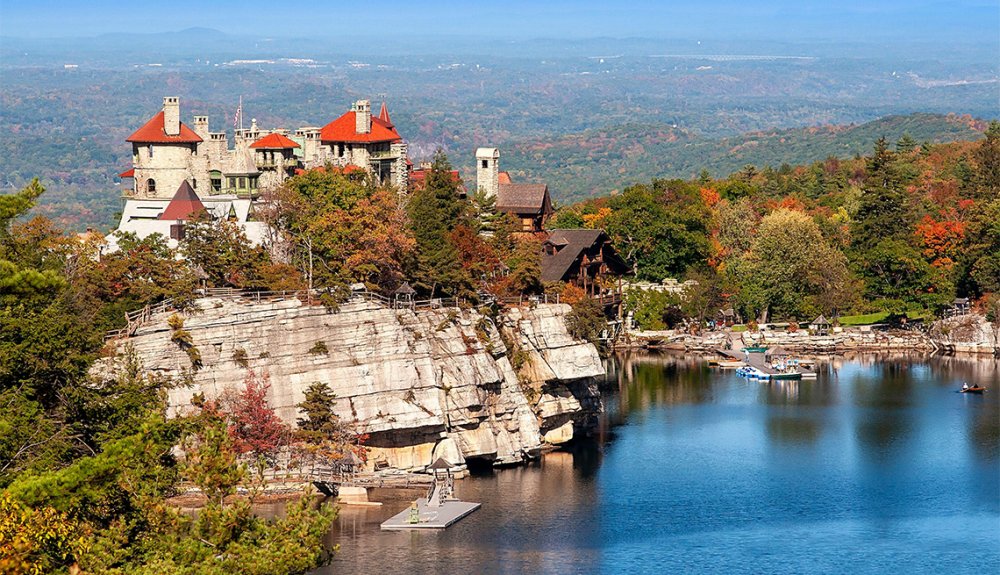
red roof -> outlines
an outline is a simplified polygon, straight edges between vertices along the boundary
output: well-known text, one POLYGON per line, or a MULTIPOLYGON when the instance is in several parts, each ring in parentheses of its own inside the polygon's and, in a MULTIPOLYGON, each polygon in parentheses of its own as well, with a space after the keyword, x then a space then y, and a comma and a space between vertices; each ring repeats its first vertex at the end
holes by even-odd
POLYGON ((179 135, 173 136, 167 135, 164 129, 164 113, 162 110, 125 140, 128 142, 143 143, 198 143, 204 141, 195 132, 182 123, 180 123, 179 135))
MULTIPOLYGON (((426 180, 427 176, 430 172, 430 170, 419 169, 417 170, 412 170, 409 174, 409 180, 411 184, 423 184, 426 180)), ((452 180, 456 183, 461 183, 461 179, 457 170, 453 170, 449 172, 452 180)))
POLYGON ((350 111, 321 128, 320 139, 324 142, 370 143, 383 142, 397 142, 403 140, 392 126, 380 118, 372 116, 371 121, 371 129, 369 133, 359 134, 356 130, 356 120, 354 111, 350 111))
MULTIPOLYGON (((339 173, 347 175, 360 171, 365 171, 363 168, 353 164, 348 164, 343 167, 333 167, 330 173, 339 173)), ((297 175, 301 175, 307 172, 314 171, 323 173, 327 171, 324 166, 319 166, 317 167, 308 169, 296 168, 294 173, 297 175)))
POLYGON ((394 128, 389 116, 386 103, 383 100, 378 118, 384 122, 386 126, 390 128, 394 128))
POLYGON ((134 177, 134 168, 133 168, 119 174, 118 176, 121 178, 130 178, 134 177))
POLYGON ((509 172, 505 171, 499 171, 498 174, 498 184, 511 184, 512 182, 509 172))
POLYGON ((204 205, 185 179, 182 183, 164 211, 159 217, 160 220, 187 220, 205 209, 204 205))
POLYGON ((276 149, 297 148, 301 147, 297 143, 285 136, 277 133, 273 133, 271 134, 259 139, 250 145, 250 148, 263 149, 276 149))

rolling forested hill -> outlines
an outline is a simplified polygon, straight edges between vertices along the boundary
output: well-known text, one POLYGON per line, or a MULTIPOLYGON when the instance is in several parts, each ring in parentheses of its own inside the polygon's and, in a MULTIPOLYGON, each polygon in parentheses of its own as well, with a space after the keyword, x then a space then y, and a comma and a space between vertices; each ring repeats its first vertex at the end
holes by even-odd
POLYGON ((807 164, 831 157, 849 158, 870 153, 873 142, 882 136, 893 142, 907 134, 917 143, 937 143, 980 139, 987 123, 968 116, 928 114, 919 113, 902 116, 892 116, 859 125, 825 126, 756 132, 725 138, 706 138, 665 125, 629 125, 594 130, 541 141, 521 141, 507 150, 502 161, 515 177, 548 182, 556 198, 563 202, 582 199, 621 189, 635 182, 659 178, 692 178, 707 170, 711 176, 721 177, 740 170, 748 164, 757 167, 807 164))

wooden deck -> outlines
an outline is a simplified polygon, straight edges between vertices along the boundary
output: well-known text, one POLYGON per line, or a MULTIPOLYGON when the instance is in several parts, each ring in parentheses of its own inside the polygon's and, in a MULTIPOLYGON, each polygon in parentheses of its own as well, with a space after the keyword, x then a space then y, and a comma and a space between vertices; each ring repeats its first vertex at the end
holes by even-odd
POLYGON ((410 508, 408 507, 396 515, 385 521, 381 525, 381 530, 413 530, 442 529, 446 528, 467 516, 481 507, 481 503, 476 503, 451 500, 443 502, 440 507, 428 507, 426 498, 417 500, 420 523, 409 523, 410 508))

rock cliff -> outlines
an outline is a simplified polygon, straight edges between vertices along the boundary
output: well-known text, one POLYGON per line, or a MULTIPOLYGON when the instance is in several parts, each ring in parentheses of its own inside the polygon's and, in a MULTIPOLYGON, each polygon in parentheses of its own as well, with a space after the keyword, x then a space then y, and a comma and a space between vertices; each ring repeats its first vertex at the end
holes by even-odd
POLYGON ((975 314, 965 314, 933 322, 928 334, 938 347, 946 352, 983 353, 987 354, 1000 353, 1000 323, 990 323, 985 316, 975 314))
POLYGON ((270 376, 270 402, 282 419, 293 426, 306 388, 315 381, 327 382, 337 397, 335 408, 339 416, 369 435, 370 461, 402 469, 419 469, 440 455, 457 464, 468 458, 480 458, 498 463, 518 463, 547 444, 563 443, 590 426, 601 405, 594 380, 605 372, 594 346, 570 338, 563 319, 570 307, 557 304, 510 310, 499 319, 500 326, 473 310, 446 309, 430 310, 393 309, 359 299, 343 305, 337 313, 293 299, 261 301, 227 298, 203 298, 180 317, 201 357, 200 368, 192 371, 191 357, 171 340, 170 313, 158 314, 119 345, 131 344, 147 370, 176 377, 190 371, 192 386, 173 389, 168 396, 172 414, 189 408, 193 393, 204 393, 208 399, 242 387, 248 368, 270 376))

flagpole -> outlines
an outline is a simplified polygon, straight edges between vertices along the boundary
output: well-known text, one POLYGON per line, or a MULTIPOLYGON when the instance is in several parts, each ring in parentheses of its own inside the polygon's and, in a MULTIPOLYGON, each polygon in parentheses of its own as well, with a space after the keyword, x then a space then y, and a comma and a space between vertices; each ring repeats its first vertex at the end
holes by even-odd
POLYGON ((243 130, 243 121, 242 100, 242 95, 240 95, 239 104, 239 113, 240 127, 241 133, 243 130))

